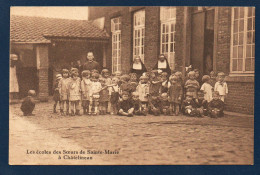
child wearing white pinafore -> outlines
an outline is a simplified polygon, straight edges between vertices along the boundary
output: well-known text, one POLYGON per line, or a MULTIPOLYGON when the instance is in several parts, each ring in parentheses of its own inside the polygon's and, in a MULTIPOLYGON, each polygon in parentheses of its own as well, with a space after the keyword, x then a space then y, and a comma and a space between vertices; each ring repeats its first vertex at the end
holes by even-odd
POLYGON ((210 84, 209 82, 210 80, 210 76, 208 75, 204 75, 202 78, 203 86, 202 84, 200 91, 201 89, 204 93, 204 99, 209 103, 212 99, 212 94, 213 88, 210 84))

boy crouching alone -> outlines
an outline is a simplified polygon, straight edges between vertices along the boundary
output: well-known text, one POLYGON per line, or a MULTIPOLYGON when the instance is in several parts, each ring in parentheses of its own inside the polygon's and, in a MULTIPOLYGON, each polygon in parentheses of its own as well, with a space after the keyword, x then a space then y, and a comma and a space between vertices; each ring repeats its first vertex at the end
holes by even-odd
POLYGON ((123 91, 121 95, 122 95, 122 101, 119 102, 118 109, 119 109, 118 114, 119 115, 131 117, 133 116, 134 109, 134 105, 130 99, 129 100, 129 96, 130 96, 128 92, 124 91, 123 91))
POLYGON ((22 110, 24 116, 29 116, 33 115, 32 113, 35 107, 34 97, 36 93, 35 92, 34 90, 29 90, 28 93, 28 95, 23 101, 20 109, 22 110))
POLYGON ((220 98, 219 92, 218 91, 214 91, 213 94, 213 101, 212 99, 208 105, 208 109, 209 117, 222 117, 224 114, 224 103, 220 98))

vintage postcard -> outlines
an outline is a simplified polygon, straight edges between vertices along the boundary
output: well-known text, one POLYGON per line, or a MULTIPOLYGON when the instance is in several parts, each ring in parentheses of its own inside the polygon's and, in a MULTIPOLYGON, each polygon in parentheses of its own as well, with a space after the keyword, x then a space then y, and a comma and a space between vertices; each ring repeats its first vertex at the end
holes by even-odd
POLYGON ((255 71, 255 7, 195 6, 142 6, 36 7, 14 7, 10 7, 10 46, 9 161, 9 165, 254 165, 254 103, 255 71))

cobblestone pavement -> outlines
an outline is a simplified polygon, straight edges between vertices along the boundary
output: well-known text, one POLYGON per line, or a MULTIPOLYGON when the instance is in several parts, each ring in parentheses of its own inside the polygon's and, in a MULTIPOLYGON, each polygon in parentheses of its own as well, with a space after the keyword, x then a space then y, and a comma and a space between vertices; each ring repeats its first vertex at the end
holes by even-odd
POLYGON ((193 118, 182 116, 135 116, 131 118, 116 116, 61 116, 58 114, 52 114, 52 103, 38 103, 34 112, 35 116, 24 117, 19 109, 20 104, 10 105, 10 123, 9 142, 10 146, 9 155, 9 163, 14 164, 125 164, 196 164, 253 164, 254 136, 254 117, 248 117, 226 116, 222 118, 212 119, 207 117, 201 118, 193 118), (90 160, 74 159, 68 159, 68 156, 80 156, 90 160), (36 154, 37 150, 51 152, 51 154, 36 154), (98 154, 80 154, 80 150, 92 153, 100 153, 98 154), (113 151, 119 154, 106 154, 105 150, 113 151), (78 151, 78 153, 72 152, 63 154, 63 150, 72 151, 78 151), (61 154, 53 154, 54 150, 61 151, 61 154), (35 151, 34 155, 31 151, 35 151))

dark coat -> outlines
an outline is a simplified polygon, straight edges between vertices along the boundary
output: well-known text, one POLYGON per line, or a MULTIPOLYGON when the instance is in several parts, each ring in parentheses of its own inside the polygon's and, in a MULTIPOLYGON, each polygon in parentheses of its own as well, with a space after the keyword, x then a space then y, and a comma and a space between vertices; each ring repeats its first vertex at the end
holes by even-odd
POLYGON ((92 71, 94 69, 98 70, 100 73, 101 69, 101 68, 98 62, 94 61, 90 62, 91 61, 86 61, 86 62, 83 66, 83 70, 87 70, 92 71))
POLYGON ((32 114, 32 110, 33 111, 35 107, 35 103, 32 98, 31 96, 27 96, 23 101, 20 109, 21 109, 25 116, 28 115, 32 114))

